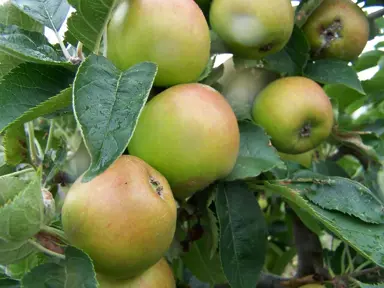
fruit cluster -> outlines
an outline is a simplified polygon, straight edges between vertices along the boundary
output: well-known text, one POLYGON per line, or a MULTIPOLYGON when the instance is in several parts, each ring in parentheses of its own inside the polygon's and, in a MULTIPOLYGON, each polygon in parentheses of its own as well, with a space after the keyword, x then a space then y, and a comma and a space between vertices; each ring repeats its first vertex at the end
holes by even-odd
MULTIPOLYGON (((245 59, 261 59, 284 48, 291 36, 294 26, 294 10, 289 0, 250 1, 246 0, 213 0, 208 15, 204 14, 196 2, 191 0, 121 0, 113 12, 107 30, 107 58, 123 71, 144 60, 158 64, 158 72, 153 86, 164 89, 145 104, 128 147, 128 155, 122 155, 105 172, 86 183, 78 178, 68 193, 62 211, 63 228, 70 242, 88 253, 93 260, 101 287, 175 287, 173 274, 164 257, 173 240, 177 218, 177 200, 184 201, 216 181, 225 177, 233 170, 240 148, 240 135, 238 121, 248 120, 264 128, 283 159, 308 154, 329 137, 334 122, 331 102, 319 84, 303 76, 287 77, 259 68, 235 69, 232 58, 224 64, 224 74, 220 80, 221 91, 197 82, 211 56, 210 28, 221 38, 235 56, 245 59)), ((344 60, 352 60, 360 54, 368 39, 368 26, 366 18, 358 6, 350 0, 324 0, 302 28, 311 46, 314 59, 332 57, 344 60)), ((309 166, 306 155, 302 165, 309 166)))

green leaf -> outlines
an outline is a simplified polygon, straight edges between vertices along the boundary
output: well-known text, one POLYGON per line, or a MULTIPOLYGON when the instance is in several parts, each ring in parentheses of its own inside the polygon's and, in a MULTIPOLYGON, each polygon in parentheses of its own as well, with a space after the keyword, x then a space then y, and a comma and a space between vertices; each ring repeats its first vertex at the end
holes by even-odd
POLYGON ((244 179, 257 176, 264 172, 268 171, 277 166, 283 164, 275 149, 269 144, 270 142, 269 138, 262 128, 249 122, 239 122, 240 136, 240 149, 236 164, 233 170, 229 176, 227 176, 226 180, 231 181, 240 179, 244 179))
POLYGON ((11 279, 0 279, 0 288, 20 288, 21 286, 19 281, 11 279))
POLYGON ((326 161, 317 162, 313 163, 313 167, 312 168, 314 173, 322 174, 328 176, 337 176, 342 177, 349 178, 349 176, 347 172, 339 165, 335 162, 330 160, 326 160, 326 161))
POLYGON ((303 32, 299 27, 295 26, 289 41, 283 49, 276 53, 265 57, 266 64, 264 68, 275 71, 292 76, 295 75, 302 75, 304 68, 308 62, 309 58, 310 47, 306 38, 303 32))
POLYGON ((9 1, 0 5, 0 23, 7 26, 11 25, 15 25, 23 29, 31 31, 43 33, 45 28, 39 23, 16 7, 9 1))
POLYGON ((58 94, 41 103, 30 109, 24 113, 11 124, 7 130, 7 131, 15 126, 23 124, 30 121, 42 116, 47 115, 71 106, 72 102, 72 87, 67 87, 69 88, 63 90, 58 94))
POLYGON ((36 174, 31 181, 23 181, 16 177, 8 176, 0 176, 0 195, 2 203, 0 207, 0 239, 7 241, 23 241, 33 236, 40 230, 40 226, 44 220, 44 208, 40 185, 40 178, 36 174))
POLYGON ((4 53, 0 53, 0 64, 1 62, 0 69, 0 80, 6 75, 13 69, 19 65, 24 62, 24 61, 4 53))
POLYGON ((67 23, 68 29, 66 34, 70 34, 74 37, 92 52, 98 52, 102 36, 105 29, 115 2, 114 0, 96 0, 92 1, 82 0, 69 0, 69 2, 76 10, 68 19, 67 23))
POLYGON ((22 286, 25 288, 36 288, 47 287, 64 288, 71 287, 94 288, 99 287, 96 278, 96 274, 94 270, 93 264, 89 256, 77 248, 70 246, 66 248, 65 255, 66 259, 61 261, 58 263, 49 263, 37 266, 22 278, 22 286))
POLYGON ((37 253, 31 253, 31 254, 19 261, 15 263, 7 265, 5 269, 6 272, 11 278, 20 280, 21 278, 33 268, 40 264, 41 264, 42 260, 41 261, 42 257, 37 253))
MULTIPOLYGON (((9 74, 5 76, 0 84, 0 132, 4 131, 7 127, 26 113, 37 106, 48 100, 53 96, 58 94, 64 89, 68 88, 73 81, 73 72, 58 66, 45 65, 30 63, 24 63, 10 72, 9 74)), ((38 114, 33 113, 25 116, 24 120, 28 120, 38 114)), ((38 111, 45 110, 40 107, 38 111)))
POLYGON ((353 89, 342 84, 328 84, 330 85, 325 85, 323 88, 327 95, 332 99, 337 101, 339 110, 343 111, 350 105, 354 102, 365 97, 365 96, 354 89, 353 89))
POLYGON ((153 63, 147 62, 139 63, 125 71, 120 71, 109 61, 106 58, 92 54, 81 65, 78 71, 74 84, 74 105, 75 115, 82 131, 83 138, 91 156, 91 166, 84 176, 84 181, 89 180, 103 172, 123 153, 131 138, 142 110, 146 102, 155 77, 157 73, 157 65, 153 63))
POLYGON ((199 280, 213 285, 226 283, 226 279, 223 272, 221 265, 220 259, 218 254, 216 252, 212 257, 210 254, 210 240, 208 234, 204 233, 204 236, 200 239, 193 242, 190 246, 190 250, 182 255, 182 259, 184 264, 199 280))
POLYGON ((21 163, 28 161, 28 151, 26 141, 27 141, 26 136, 23 125, 15 125, 6 130, 6 132, 3 141, 5 152, 5 160, 7 164, 15 166, 21 163))
POLYGON ((355 280, 357 284, 358 283, 360 286, 360 288, 384 288, 384 283, 370 284, 363 283, 359 281, 355 280))
POLYGON ((64 22, 69 11, 70 7, 66 0, 11 0, 14 5, 34 19, 40 23, 54 30, 59 30, 61 26, 64 22))
POLYGON ((337 60, 322 59, 315 62, 309 62, 305 70, 305 75, 313 80, 323 84, 342 84, 348 87, 353 89, 362 94, 365 95, 365 93, 358 78, 356 71, 352 67, 348 66, 348 63, 343 61, 337 60))
POLYGON ((314 217, 328 229, 341 239, 346 242, 364 257, 374 262, 379 266, 384 267, 384 225, 371 224, 364 222, 359 219, 334 211, 325 210, 305 200, 299 191, 282 185, 273 184, 265 182, 264 186, 268 191, 279 194, 289 202, 295 203, 314 217))
POLYGON ((361 71, 368 69, 377 65, 381 57, 384 56, 384 51, 377 50, 373 50, 364 53, 361 55, 359 57, 355 62, 353 65, 356 71, 360 72, 361 71))
POLYGON ((72 66, 64 57, 55 50, 44 35, 40 33, 23 30, 15 26, 4 27, 0 26, 1 35, 0 36, 0 52, 1 52, 23 61, 46 64, 57 65, 72 66))
POLYGON ((377 223, 384 224, 384 206, 378 198, 367 188, 358 182, 342 177, 330 177, 315 173, 309 170, 303 170, 294 174, 292 178, 293 182, 288 186, 294 189, 300 191, 303 196, 324 209, 341 211, 346 214, 355 216, 363 221, 370 223, 377 223))
POLYGON ((5 265, 7 265, 12 264, 18 262, 26 257, 27 257, 36 251, 35 247, 30 244, 25 240, 26 241, 17 241, 7 242, 3 240, 0 239, 0 264, 5 265))
POLYGON ((256 198, 244 183, 238 182, 230 183, 219 183, 216 194, 216 207, 220 225, 220 256, 224 272, 231 287, 236 288, 254 288, 256 285, 263 267, 265 259, 267 247, 267 228, 263 214, 259 206, 256 198))

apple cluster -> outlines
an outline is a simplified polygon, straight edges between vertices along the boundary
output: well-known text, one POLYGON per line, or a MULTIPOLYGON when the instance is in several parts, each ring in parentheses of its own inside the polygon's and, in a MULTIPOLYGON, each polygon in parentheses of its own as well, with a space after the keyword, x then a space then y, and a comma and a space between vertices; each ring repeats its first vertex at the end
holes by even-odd
MULTIPOLYGON (((103 173, 87 182, 80 176, 68 191, 62 211, 63 228, 71 244, 83 249, 93 260, 101 288, 114 287, 148 287, 171 288, 176 286, 172 272, 164 256, 172 243, 176 228, 177 214, 177 200, 184 201, 214 182, 227 176, 234 168, 240 150, 240 134, 238 121, 251 121, 264 128, 282 158, 303 156, 303 165, 309 166, 312 150, 329 137, 334 122, 331 102, 319 84, 303 76, 286 77, 262 68, 236 69, 231 58, 224 65, 224 74, 218 82, 223 87, 220 91, 197 81, 209 62, 211 49, 210 28, 219 35, 233 55, 245 59, 261 59, 284 48, 291 36, 294 26, 294 10, 289 0, 250 1, 246 0, 212 0, 209 12, 209 22, 197 3, 192 0, 120 0, 114 9, 107 27, 107 58, 123 71, 142 61, 150 61, 159 65, 154 86, 163 90, 145 104, 128 147, 128 155, 122 155, 103 173)), ((311 46, 314 59, 335 57, 344 60, 350 60, 359 55, 367 42, 368 32, 367 20, 357 5, 349 0, 325 0, 309 19, 303 29, 311 46)))

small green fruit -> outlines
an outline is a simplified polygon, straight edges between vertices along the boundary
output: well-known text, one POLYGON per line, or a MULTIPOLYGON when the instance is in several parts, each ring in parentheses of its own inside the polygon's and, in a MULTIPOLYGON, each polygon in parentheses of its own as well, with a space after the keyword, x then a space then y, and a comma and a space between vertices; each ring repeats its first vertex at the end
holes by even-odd
POLYGON ((280 152, 291 154, 300 154, 313 149, 328 138, 331 132, 333 125, 333 111, 331 103, 328 97, 320 86, 312 80, 304 77, 295 76, 282 78, 270 83, 256 98, 253 105, 252 115, 255 122, 264 128, 269 136, 274 147, 280 152))
POLYGON ((123 70, 127 69, 135 64, 145 61, 152 61, 158 65, 158 71, 154 85, 159 86, 169 86, 196 81, 204 70, 210 56, 210 37, 208 24, 199 6, 192 0, 122 0, 113 13, 107 29, 107 58, 113 62, 117 67, 123 70))
POLYGON ((118 279, 136 276, 155 264, 163 257, 170 246, 175 232, 176 224, 176 204, 167 180, 157 171, 137 157, 124 155, 119 158, 104 172, 88 182, 82 182, 82 176, 72 185, 65 199, 62 211, 62 219, 63 229, 71 244, 83 250, 90 256, 94 263, 96 271, 118 279))
POLYGON ((231 106, 238 120, 251 119, 252 107, 255 98, 258 94, 261 91, 270 83, 280 77, 276 73, 260 68, 235 68, 233 58, 231 58, 224 63, 224 73, 222 78, 217 82, 222 85, 221 92, 231 106))
POLYGON ((100 285, 99 288, 176 288, 175 279, 173 273, 164 257, 161 260, 141 274, 132 278, 121 280, 116 280, 105 275, 97 273, 97 279, 100 285))
POLYGON ((321 5, 317 8, 309 18, 303 27, 303 30, 309 40, 314 58, 335 58, 347 61, 351 61, 355 59, 360 55, 367 43, 369 35, 369 24, 366 16, 359 6, 350 0, 324 0, 321 5))
POLYGON ((167 89, 154 97, 145 106, 140 117, 133 136, 128 146, 129 153, 141 158, 163 174, 169 182, 176 198, 183 199, 206 187, 217 179, 225 177, 231 172, 235 164, 239 150, 240 135, 236 117, 229 104, 221 94, 209 86, 197 83, 177 85, 167 89))
POLYGON ((310 150, 310 151, 300 154, 288 154, 280 152, 278 152, 279 155, 281 159, 298 163, 303 166, 307 168, 311 168, 313 158, 314 150, 310 150))
POLYGON ((259 59, 279 51, 284 47, 290 38, 294 25, 294 13, 290 0, 213 0, 210 11, 210 23, 213 29, 227 45, 234 54, 242 58, 259 59))

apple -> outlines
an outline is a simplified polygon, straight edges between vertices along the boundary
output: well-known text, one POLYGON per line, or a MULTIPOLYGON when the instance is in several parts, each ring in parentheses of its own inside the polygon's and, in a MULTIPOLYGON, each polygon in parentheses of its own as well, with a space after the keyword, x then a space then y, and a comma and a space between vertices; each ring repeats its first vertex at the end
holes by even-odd
POLYGON ((300 154, 288 154, 280 152, 278 152, 279 155, 282 160, 291 161, 299 164, 307 168, 311 168, 313 158, 314 150, 310 150, 310 151, 300 154))
POLYGON ((158 72, 153 85, 160 86, 170 86, 183 83, 196 82, 210 59, 210 37, 208 23, 198 5, 192 0, 133 0, 121 0, 113 12, 107 30, 107 58, 122 71, 142 61, 150 61, 158 64, 158 72))
POLYGON ((302 28, 310 44, 312 52, 314 58, 334 58, 347 61, 351 61, 355 59, 360 55, 367 43, 369 35, 369 24, 366 16, 359 6, 351 0, 324 0, 320 6, 312 13, 302 28))
POLYGON ((294 12, 290 0, 271 0, 265 1, 243 0, 214 0, 211 5, 210 14, 210 23, 212 28, 230 49, 232 53, 242 58, 255 59, 260 59, 266 56, 280 51, 287 43, 291 36, 294 26, 294 12))
POLYGON ((176 202, 166 178, 142 160, 134 156, 122 155, 105 171, 88 182, 83 182, 81 175, 71 187, 66 196, 62 210, 62 221, 63 229, 70 243, 86 252, 93 261, 97 272, 106 274, 117 279, 131 277, 138 275, 159 261, 164 255, 170 246, 175 232, 176 222, 176 202))
POLYGON ((131 278, 121 280, 117 280, 106 275, 98 273, 96 276, 99 283, 99 288, 155 288, 176 288, 175 278, 171 269, 165 258, 160 258, 162 259, 141 274, 131 278))
POLYGON ((165 176, 170 184, 175 198, 183 200, 191 196, 196 192, 206 187, 216 180, 227 176, 232 170, 235 164, 239 150, 240 135, 236 116, 228 103, 221 94, 209 86, 197 83, 177 85, 167 89, 157 95, 148 102, 143 110, 131 140, 128 146, 129 153, 142 159, 152 166, 165 176))
POLYGON ((309 284, 308 284, 301 286, 299 287, 301 288, 325 288, 326 286, 324 285, 313 283, 309 284))
POLYGON ((261 91, 253 103, 252 115, 254 122, 264 128, 266 132, 271 138, 272 145, 280 152, 291 154, 300 154, 313 149, 328 138, 331 132, 334 121, 332 104, 323 89, 314 81, 308 78, 299 76, 293 76, 291 77, 285 77, 274 81, 261 91))
POLYGON ((261 68, 235 68, 233 58, 229 58, 224 64, 224 75, 217 81, 222 87, 221 92, 231 106, 238 120, 251 119, 252 105, 256 96, 263 89, 270 83, 280 77, 277 73, 261 68))

